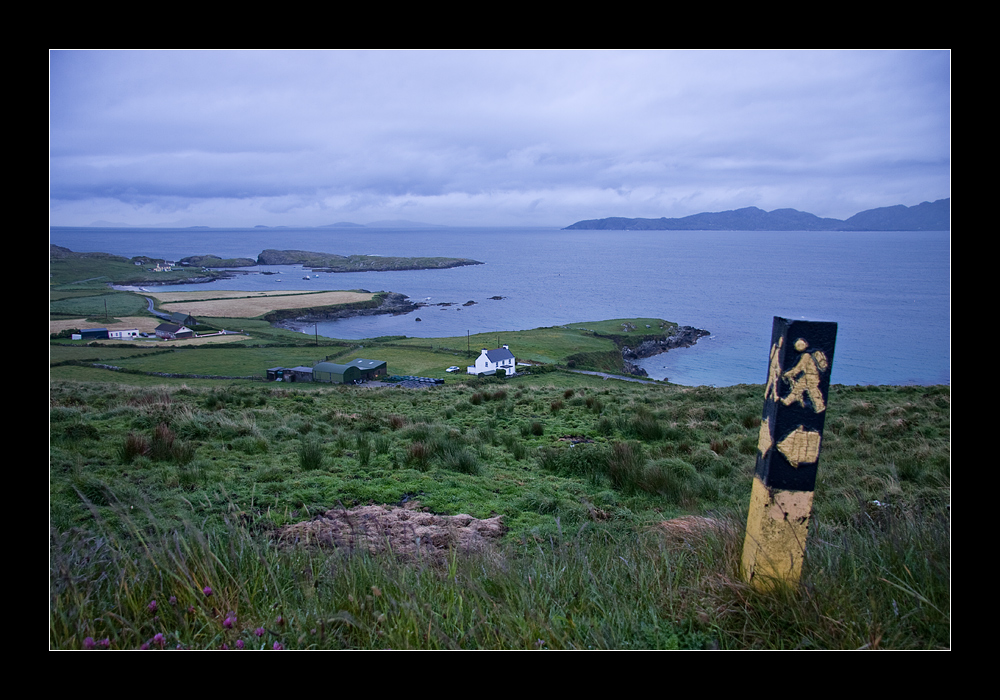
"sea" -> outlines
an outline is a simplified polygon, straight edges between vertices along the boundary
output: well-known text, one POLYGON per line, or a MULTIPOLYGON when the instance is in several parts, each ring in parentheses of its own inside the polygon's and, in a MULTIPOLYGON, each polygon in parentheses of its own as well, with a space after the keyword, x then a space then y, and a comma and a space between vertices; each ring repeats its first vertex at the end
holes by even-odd
MULTIPOLYGON (((831 382, 849 385, 950 385, 950 232, 575 231, 546 228, 432 228, 50 228, 50 242, 78 252, 106 252, 130 257, 141 255, 173 260, 193 255, 255 258, 267 248, 390 256, 443 256, 475 259, 485 264, 441 270, 318 274, 297 266, 246 267, 237 278, 208 283, 218 290, 308 289, 393 291, 428 305, 409 314, 361 317, 309 325, 302 332, 343 339, 358 339, 381 336, 450 337, 489 332, 503 341, 503 332, 609 319, 651 317, 710 331, 693 347, 674 350, 639 361, 650 377, 688 386, 758 384, 765 382, 773 317, 839 323, 831 382)), ((203 284, 170 286, 170 290, 206 290, 203 284)))

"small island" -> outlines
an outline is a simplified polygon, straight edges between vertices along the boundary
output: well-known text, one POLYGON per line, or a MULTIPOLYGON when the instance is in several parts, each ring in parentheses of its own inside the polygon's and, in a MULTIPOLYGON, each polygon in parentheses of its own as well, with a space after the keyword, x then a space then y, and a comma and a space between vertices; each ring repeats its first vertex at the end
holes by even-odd
POLYGON ((189 256, 174 262, 148 256, 127 257, 100 252, 74 252, 67 248, 50 244, 50 273, 54 279, 99 279, 106 283, 118 286, 154 286, 180 284, 205 283, 249 273, 235 268, 255 267, 259 265, 301 265, 315 272, 370 272, 444 269, 485 263, 471 259, 438 257, 407 257, 364 255, 344 255, 293 250, 264 250, 256 260, 249 258, 223 258, 210 254, 189 256))
POLYGON ((301 265, 319 272, 341 273, 347 272, 396 271, 438 269, 445 269, 463 266, 485 264, 479 261, 469 259, 441 257, 405 257, 366 255, 344 255, 296 250, 284 250, 266 249, 259 255, 257 261, 257 265, 301 265))

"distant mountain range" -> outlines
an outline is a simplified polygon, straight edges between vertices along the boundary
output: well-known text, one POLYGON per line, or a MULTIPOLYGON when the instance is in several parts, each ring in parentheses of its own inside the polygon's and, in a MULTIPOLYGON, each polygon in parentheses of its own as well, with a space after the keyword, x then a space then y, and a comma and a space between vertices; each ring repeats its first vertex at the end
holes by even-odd
POLYGON ((712 213, 705 212, 685 217, 652 219, 614 217, 576 222, 562 230, 726 230, 751 231, 950 231, 950 197, 909 207, 899 205, 863 211, 845 220, 818 217, 812 214, 788 208, 767 212, 755 207, 712 213))

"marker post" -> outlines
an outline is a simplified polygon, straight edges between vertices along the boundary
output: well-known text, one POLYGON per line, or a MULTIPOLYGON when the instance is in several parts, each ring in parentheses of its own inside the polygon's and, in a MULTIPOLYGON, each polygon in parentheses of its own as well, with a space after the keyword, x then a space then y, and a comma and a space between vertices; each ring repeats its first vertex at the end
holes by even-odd
POLYGON ((742 573, 745 580, 761 590, 782 583, 796 586, 801 575, 826 412, 831 370, 838 324, 831 322, 794 321, 774 316, 769 364, 762 419, 759 433, 757 458, 742 558, 742 573))

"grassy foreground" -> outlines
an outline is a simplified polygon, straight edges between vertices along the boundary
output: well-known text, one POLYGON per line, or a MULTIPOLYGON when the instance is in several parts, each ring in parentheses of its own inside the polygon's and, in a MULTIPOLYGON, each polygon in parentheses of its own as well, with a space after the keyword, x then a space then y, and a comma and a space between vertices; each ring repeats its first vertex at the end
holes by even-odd
MULTIPOLYGON (((50 645, 54 648, 498 648, 513 649, 662 648, 945 648, 950 646, 950 389, 946 387, 832 387, 803 584, 796 591, 754 592, 737 575, 763 392, 763 387, 696 388, 633 385, 558 372, 503 381, 471 379, 431 390, 369 389, 191 381, 153 384, 147 376, 117 375, 136 384, 56 380, 50 394, 50 645), (450 553, 443 561, 411 560, 317 548, 287 548, 276 543, 278 529, 333 507, 405 501, 441 514, 502 515, 508 531, 498 546, 477 554, 450 553), (709 516, 706 529, 666 530, 662 522, 684 515, 709 516)), ((122 360, 147 354, 121 348, 122 360)))

